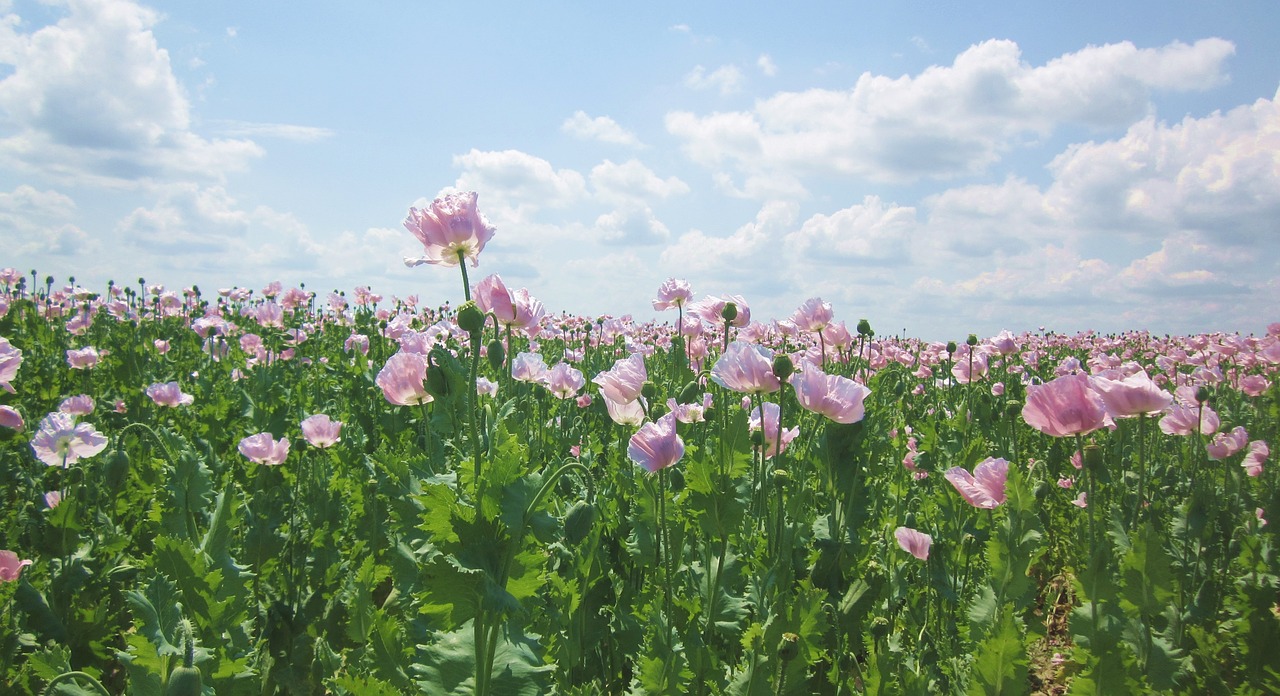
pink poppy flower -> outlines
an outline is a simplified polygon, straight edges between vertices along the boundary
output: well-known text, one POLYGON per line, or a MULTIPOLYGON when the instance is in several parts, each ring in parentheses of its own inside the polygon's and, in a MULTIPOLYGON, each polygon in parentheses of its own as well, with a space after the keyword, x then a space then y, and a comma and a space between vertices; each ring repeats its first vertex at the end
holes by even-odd
POLYGON ((382 390, 387 401, 392 404, 404 406, 431 403, 435 398, 427 392, 425 385, 427 370, 426 357, 420 354, 400 351, 390 357, 376 377, 375 382, 382 390))
POLYGON ((730 303, 734 304, 736 313, 733 319, 729 321, 730 325, 739 328, 746 327, 750 322, 750 310, 746 303, 745 299, 738 295, 730 295, 719 298, 708 296, 702 300, 689 305, 688 311, 712 326, 722 327, 726 321, 723 316, 726 305, 730 303))
POLYGON ((1265 376, 1256 374, 1242 377, 1239 381, 1239 390, 1251 397, 1257 397, 1262 395, 1269 388, 1270 384, 1265 376))
POLYGON ((277 441, 268 431, 243 438, 238 445, 238 451, 252 462, 272 466, 283 464, 287 457, 290 449, 289 439, 283 438, 277 441))
POLYGON ((58 407, 58 411, 75 416, 82 416, 91 414, 95 406, 93 399, 88 394, 80 394, 63 400, 58 407))
POLYGON ((989 373, 989 364, 988 357, 984 349, 980 347, 971 347, 966 344, 953 356, 953 364, 951 372, 957 383, 966 384, 984 379, 989 373))
POLYGON ((1082 491, 1075 499, 1071 501, 1071 504, 1083 509, 1088 507, 1087 496, 1087 492, 1082 491))
POLYGON ((591 381, 600 386, 600 392, 605 398, 618 403, 627 404, 639 398, 644 383, 648 378, 643 354, 636 353, 627 358, 616 361, 612 369, 600 373, 591 381))
POLYGON ((1228 433, 1218 433, 1206 447, 1207 454, 1211 460, 1222 460, 1234 454, 1244 448, 1248 441, 1248 434, 1243 426, 1237 426, 1228 433))
POLYGON ((498 383, 483 377, 477 377, 476 384, 477 395, 493 397, 497 395, 499 387, 498 383))
POLYGON ((627 403, 618 402, 601 395, 611 420, 620 425, 640 426, 645 419, 644 401, 641 397, 627 403))
POLYGON ((994 509, 1006 501, 1006 484, 1009 462, 1001 458, 988 458, 977 465, 972 475, 962 467, 953 467, 945 472, 945 477, 970 505, 983 509, 994 509))
POLYGON ((895 531, 895 536, 901 548, 921 561, 927 561, 932 541, 931 536, 914 529, 900 526, 895 531))
POLYGON ((832 321, 834 316, 832 306, 818 297, 807 299, 791 316, 791 322, 798 330, 808 332, 822 332, 832 321))
POLYGON ((18 580, 21 574, 22 569, 33 564, 32 560, 20 560, 17 554, 10 550, 0 550, 0 581, 10 582, 18 580))
POLYGON ((1173 395, 1161 389, 1150 379, 1145 371, 1139 371, 1118 380, 1099 376, 1093 377, 1092 386, 1101 396, 1109 414, 1114 418, 1124 418, 1160 412, 1169 406, 1173 401, 1173 395))
POLYGON ((1261 527, 1267 526, 1268 522, 1265 517, 1265 510, 1260 507, 1255 509, 1255 515, 1258 522, 1258 526, 1261 527))
POLYGON ((701 401, 688 404, 680 404, 673 398, 669 398, 667 402, 668 410, 676 416, 677 421, 688 424, 692 423, 705 422, 705 412, 712 406, 713 396, 709 393, 704 393, 701 401))
POLYGON ((25 424, 21 414, 14 408, 8 405, 4 405, 0 407, 0 427, 4 427, 19 431, 23 429, 25 424))
POLYGON ((340 441, 340 434, 343 423, 339 421, 335 421, 325 414, 317 414, 304 419, 300 425, 304 438, 310 445, 320 448, 327 448, 340 441))
POLYGON ((21 350, 11 345, 7 338, 0 337, 0 387, 12 394, 17 392, 10 384, 16 378, 17 372, 23 360, 21 350))
POLYGON ((1262 475, 1264 464, 1270 453, 1268 445, 1265 441, 1259 440, 1250 443, 1244 456, 1241 463, 1247 475, 1251 477, 1256 477, 1262 475))
POLYGON ((80 459, 93 456, 101 452, 108 443, 108 439, 88 424, 77 424, 73 415, 59 412, 49 414, 41 421, 35 434, 31 440, 30 445, 37 458, 50 466, 68 467, 80 459))
POLYGON ((837 423, 847 424, 859 421, 864 417, 864 399, 872 393, 869 388, 847 377, 827 374, 811 364, 804 363, 801 371, 792 374, 789 381, 794 389, 798 401, 802 407, 809 411, 823 415, 837 423))
POLYGON ((1088 433, 1113 424, 1101 396, 1090 387, 1090 377, 1081 373, 1062 376, 1044 384, 1028 386, 1026 401, 1022 410, 1022 417, 1027 424, 1050 436, 1063 437, 1088 433))
POLYGON ((58 490, 48 491, 43 495, 47 508, 52 509, 56 508, 61 502, 63 498, 63 492, 58 490))
POLYGON ((194 397, 181 391, 179 383, 175 381, 173 382, 151 384, 145 391, 146 395, 152 399, 157 405, 168 407, 175 407, 193 404, 194 397))
POLYGON ((353 352, 358 351, 364 355, 368 354, 370 345, 369 338, 365 335, 353 332, 344 342, 344 350, 348 352, 353 352))
POLYGON ((1172 435, 1188 436, 1197 432, 1206 435, 1216 433, 1220 425, 1220 418, 1213 409, 1207 405, 1197 405, 1173 404, 1159 422, 1160 430, 1167 434, 1172 435))
POLYGON ((557 398, 564 399, 575 397, 580 390, 585 386, 586 382, 583 373, 565 362, 559 362, 550 368, 545 375, 543 383, 557 398))
POLYGON ((650 473, 655 473, 676 463, 684 456, 685 445, 677 433, 675 416, 668 413, 655 422, 646 423, 630 438, 628 449, 629 458, 650 473))
POLYGON ((95 366, 99 361, 101 356, 96 348, 89 346, 82 349, 71 349, 66 351, 66 358, 69 366, 74 369, 89 369, 95 366))
POLYGON ((692 298, 692 289, 687 280, 669 278, 659 286, 657 299, 652 300, 652 306, 654 310, 660 311, 675 307, 679 308, 687 305, 692 298))
POLYGON ((778 404, 770 402, 763 404, 763 418, 760 408, 753 409, 749 416, 749 430, 762 430, 764 442, 761 448, 766 459, 772 458, 776 454, 785 452, 790 442, 794 440, 799 434, 799 426, 781 432, 781 442, 779 446, 780 410, 778 404))
POLYGON ((541 383, 548 372, 548 368, 542 355, 538 353, 522 352, 516 356, 512 363, 512 378, 518 381, 530 383, 541 383))
POLYGON ((781 383, 772 370, 773 352, 762 346, 734 340, 716 362, 711 371, 711 379, 721 386, 736 392, 751 394, 773 393, 781 388, 781 383))
POLYGON ((410 267, 425 264, 456 266, 465 258, 470 260, 472 266, 478 266, 478 255, 496 231, 476 208, 478 194, 474 192, 461 193, 451 193, 434 200, 427 209, 410 208, 409 214, 403 225, 423 244, 425 255, 419 259, 405 258, 405 264, 410 267))

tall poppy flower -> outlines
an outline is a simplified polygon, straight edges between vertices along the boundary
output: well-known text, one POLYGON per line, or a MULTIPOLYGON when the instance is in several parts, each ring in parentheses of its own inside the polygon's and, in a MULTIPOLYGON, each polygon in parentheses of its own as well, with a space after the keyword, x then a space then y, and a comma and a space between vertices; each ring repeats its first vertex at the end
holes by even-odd
POLYGON ((495 233, 495 229, 477 209, 476 204, 478 196, 476 192, 451 193, 436 199, 425 209, 410 208, 409 214, 403 225, 423 244, 425 255, 417 259, 405 258, 406 266, 425 264, 455 266, 467 258, 473 267, 478 265, 478 255, 495 233))
POLYGON ((54 412, 47 415, 40 423, 37 430, 30 443, 31 447, 37 458, 50 466, 68 467, 80 459, 93 456, 101 452, 108 443, 108 439, 87 423, 76 424, 74 416, 60 412, 54 412))
POLYGON ((898 527, 895 531, 895 536, 901 548, 920 560, 927 561, 932 541, 932 536, 907 527, 898 527))
POLYGON ((630 439, 628 447, 628 457, 649 472, 654 473, 673 465, 681 459, 685 451, 685 445, 676 430, 676 420, 674 414, 668 413, 655 422, 646 423, 630 439))
POLYGON ((811 364, 805 363, 802 367, 802 371, 794 373, 789 381, 795 391, 798 402, 805 409, 825 416, 838 423, 847 424, 859 421, 864 417, 864 400, 871 393, 870 389, 852 379, 838 375, 827 374, 811 364))
POLYGON ((290 449, 290 443, 286 437, 276 441, 270 432, 263 432, 243 438, 238 445, 238 451, 252 462, 272 466, 281 465, 286 459, 290 449))
POLYGON ((773 352, 762 346, 735 340, 719 358, 711 370, 711 379, 721 386, 736 392, 752 394, 771 393, 780 390, 781 384, 772 367, 773 352))
POLYGON ((945 472, 945 477, 970 505, 983 509, 994 509, 1006 501, 1006 486, 1009 462, 1000 458, 988 458, 976 466, 972 474, 961 467, 953 467, 945 472))
POLYGON ((648 378, 643 355, 638 352, 626 358, 615 361, 613 368, 599 374, 591 380, 600 387, 601 395, 614 402, 625 404, 635 401, 640 395, 644 383, 648 378))
POLYGON ((426 357, 420 354, 400 351, 390 357, 374 381, 382 390, 387 401, 396 405, 414 405, 432 402, 435 398, 426 390, 427 362, 426 357))
POLYGON ((1100 394, 1091 388, 1090 378, 1086 373, 1064 375, 1042 385, 1028 385, 1026 401, 1022 410, 1022 417, 1027 424, 1048 435, 1058 437, 1086 434, 1111 425, 1112 421, 1100 394))

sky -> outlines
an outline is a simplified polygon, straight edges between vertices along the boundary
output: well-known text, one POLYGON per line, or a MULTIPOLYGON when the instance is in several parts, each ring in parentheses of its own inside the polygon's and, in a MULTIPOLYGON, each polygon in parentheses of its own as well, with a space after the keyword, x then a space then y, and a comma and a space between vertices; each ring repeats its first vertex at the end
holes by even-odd
POLYGON ((416 295, 427 305, 461 301, 461 276, 456 268, 403 265, 423 250, 402 224, 408 211, 451 189, 478 192, 480 210, 497 229, 470 280, 497 272, 510 287, 525 287, 552 312, 675 320, 650 306, 666 277, 689 280, 696 297, 740 295, 758 320, 786 319, 809 297, 822 297, 849 326, 866 317, 876 331, 942 341, 1011 330, 1263 333, 1280 315, 1280 6, 1270 0, 1234 2, 956 2, 486 2, 347 2, 0 0, 0 264, 101 290, 108 282, 260 288, 274 280, 326 294, 365 285, 389 298, 416 295))

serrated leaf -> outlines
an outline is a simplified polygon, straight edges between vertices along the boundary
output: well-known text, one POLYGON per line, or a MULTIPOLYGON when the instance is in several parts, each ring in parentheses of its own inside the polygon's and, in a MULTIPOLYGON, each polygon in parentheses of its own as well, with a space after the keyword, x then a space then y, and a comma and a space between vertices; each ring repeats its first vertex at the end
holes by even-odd
POLYGON ((128 591, 125 596, 133 609, 135 621, 140 624, 139 631, 155 648, 159 655, 181 655, 177 627, 182 617, 179 593, 175 585, 162 575, 158 575, 141 591, 128 591))
MULTIPOLYGON (((420 646, 422 661, 413 665, 415 670, 425 678, 415 683, 428 696, 468 696, 474 692, 477 669, 473 625, 468 622, 455 631, 436 634, 436 641, 429 645, 420 646)), ((517 633, 508 626, 496 643, 493 662, 491 693, 513 696, 540 696, 550 690, 550 673, 555 667, 542 663, 540 647, 535 636, 517 633)))
POLYGON ((1023 642, 1013 615, 1013 607, 1006 607, 998 623, 989 636, 978 645, 970 684, 969 693, 976 696, 1022 694, 1027 693, 1028 660, 1023 642))

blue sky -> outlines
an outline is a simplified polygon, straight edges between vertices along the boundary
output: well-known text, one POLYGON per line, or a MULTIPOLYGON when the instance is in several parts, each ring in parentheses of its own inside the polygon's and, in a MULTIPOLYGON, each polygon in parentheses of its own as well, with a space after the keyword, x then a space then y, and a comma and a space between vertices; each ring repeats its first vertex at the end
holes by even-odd
POLYGON ((416 242, 401 225, 407 211, 450 187, 478 191, 481 209, 499 229, 471 277, 500 273, 509 286, 525 286, 552 311, 654 317, 649 300, 669 275, 690 280, 697 296, 742 294, 757 318, 784 318, 809 297, 822 296, 850 323, 867 317, 877 331, 940 339, 1025 330, 1261 331, 1280 316, 1280 47, 1275 3, 1081 2, 1055 12, 1035 3, 565 3, 310 2, 286 13, 277 2, 0 1, 0 263, 101 288, 110 279, 215 288, 301 282, 319 293, 367 284, 387 296, 416 294, 432 305, 461 296, 456 269, 403 267, 416 242))

